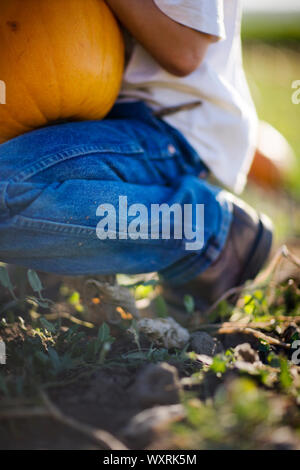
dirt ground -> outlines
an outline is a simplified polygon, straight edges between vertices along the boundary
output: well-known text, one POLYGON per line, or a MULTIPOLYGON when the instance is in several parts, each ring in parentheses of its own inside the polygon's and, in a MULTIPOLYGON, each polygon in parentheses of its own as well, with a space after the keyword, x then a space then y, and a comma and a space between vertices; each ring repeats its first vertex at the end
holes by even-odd
MULTIPOLYGON (((186 313, 191 320, 183 332, 189 336, 180 348, 170 342, 179 337, 153 337, 138 327, 139 321, 121 306, 115 306, 121 318, 118 324, 105 314, 107 307, 97 287, 88 297, 81 292, 80 284, 63 278, 41 274, 33 280, 33 274, 24 280, 24 271, 8 270, 16 299, 11 300, 10 287, 4 279, 4 266, 1 273, 2 290, 0 336, 7 346, 7 363, 0 366, 0 449, 271 449, 300 449, 300 367, 293 360, 293 343, 300 340, 300 286, 299 243, 295 241, 275 257, 262 279, 246 287, 235 307, 224 299, 206 316, 199 317, 190 298, 186 299, 186 313), (28 295, 31 286, 34 294, 28 295)), ((129 290, 142 308, 156 305, 152 318, 168 323, 170 312, 161 297, 155 294, 157 288, 152 282, 137 284, 129 290)))

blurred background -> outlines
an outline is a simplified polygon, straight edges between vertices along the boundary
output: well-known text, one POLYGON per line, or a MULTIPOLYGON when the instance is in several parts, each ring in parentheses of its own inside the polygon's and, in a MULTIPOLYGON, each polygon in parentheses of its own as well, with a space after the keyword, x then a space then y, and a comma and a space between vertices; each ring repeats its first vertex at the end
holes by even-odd
MULTIPOLYGON (((263 189, 258 185, 249 184, 245 197, 253 204, 268 212, 273 218, 276 224, 278 241, 300 236, 300 105, 292 104, 292 83, 296 80, 300 80, 300 0, 244 0, 243 5, 244 11, 242 32, 244 63, 248 81, 257 109, 260 119, 270 124, 282 134, 289 143, 294 154, 294 161, 289 163, 282 187, 263 189)), ((283 150, 283 158, 287 158, 283 150)), ((271 135, 269 142, 273 140, 271 135)))

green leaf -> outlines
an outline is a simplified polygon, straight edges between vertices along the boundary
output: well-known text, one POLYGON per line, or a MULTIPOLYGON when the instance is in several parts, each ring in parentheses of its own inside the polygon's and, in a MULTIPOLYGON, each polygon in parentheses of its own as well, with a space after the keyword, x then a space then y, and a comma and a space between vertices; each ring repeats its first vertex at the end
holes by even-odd
POLYGON ((36 351, 34 354, 34 356, 37 360, 39 362, 44 366, 49 362, 49 358, 48 357, 44 352, 40 351, 36 351))
POLYGON ((270 366, 275 368, 279 368, 280 366, 280 359, 275 353, 271 351, 267 356, 267 361, 270 366))
POLYGON ((281 386, 285 389, 289 388, 292 384, 293 380, 289 369, 288 361, 284 358, 280 358, 280 373, 279 378, 281 386))
POLYGON ((300 335, 298 331, 296 331, 292 336, 290 342, 291 343, 296 342, 294 341, 299 341, 300 339, 300 335))
POLYGON ((104 322, 99 329, 98 334, 98 338, 101 342, 102 344, 110 340, 110 327, 106 324, 108 323, 104 322))
POLYGON ((101 350, 98 361, 99 364, 104 364, 106 357, 111 348, 111 343, 109 342, 105 342, 107 343, 104 343, 101 349, 101 350))
POLYGON ((52 333, 56 333, 56 329, 55 325, 54 325, 48 321, 45 317, 41 317, 40 316, 39 321, 43 328, 47 330, 52 333))
POLYGON ((271 350, 271 346, 264 340, 259 340, 259 347, 258 345, 259 351, 260 351, 266 354, 270 352, 271 350))
POLYGON ((10 280, 7 268, 4 266, 0 266, 0 282, 2 285, 4 287, 10 290, 11 289, 12 291, 13 287, 10 280))
POLYGON ((188 314, 193 314, 195 310, 195 302, 193 297, 189 295, 185 295, 184 298, 184 305, 186 310, 188 314))
POLYGON ((141 348, 139 336, 139 331, 137 323, 135 319, 132 319, 131 326, 128 330, 133 336, 134 341, 136 344, 139 350, 141 350, 141 348))
POLYGON ((17 300, 17 298, 14 292, 14 289, 12 284, 10 280, 9 274, 7 269, 6 266, 0 266, 0 282, 4 288, 7 288, 10 292, 14 300, 17 300))
POLYGON ((210 367, 211 370, 217 374, 220 373, 222 374, 226 372, 227 368, 227 366, 226 361, 219 356, 215 356, 212 364, 210 367))
POLYGON ((134 294, 136 299, 143 299, 148 297, 153 290, 152 286, 139 285, 135 290, 135 292, 134 294))
POLYGON ((80 301, 80 296, 79 292, 75 291, 74 291, 69 298, 68 301, 71 305, 75 305, 76 306, 80 301))
POLYGON ((69 353, 65 353, 62 357, 61 361, 62 367, 62 369, 66 370, 71 369, 76 366, 76 361, 73 359, 69 353))
POLYGON ((54 369, 57 371, 59 371, 61 368, 61 361, 59 356, 55 349, 51 348, 53 347, 48 347, 48 353, 52 364, 54 369))
POLYGON ((129 360, 145 360, 147 357, 146 353, 140 351, 138 352, 134 352, 126 354, 125 353, 122 357, 129 360))
POLYGON ((160 318, 166 318, 168 315, 168 310, 167 305, 164 298, 160 295, 158 295, 155 299, 155 304, 157 315, 160 318))
POLYGON ((27 273, 28 280, 34 292, 40 293, 43 289, 43 288, 42 284, 38 275, 35 271, 30 269, 27 273))

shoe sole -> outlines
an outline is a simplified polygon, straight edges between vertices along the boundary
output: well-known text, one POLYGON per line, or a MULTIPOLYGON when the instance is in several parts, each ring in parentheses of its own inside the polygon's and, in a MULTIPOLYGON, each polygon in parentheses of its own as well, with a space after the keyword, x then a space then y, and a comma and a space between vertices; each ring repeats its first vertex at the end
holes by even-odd
POLYGON ((271 221, 266 215, 260 215, 260 222, 257 236, 251 250, 246 267, 240 279, 239 285, 243 285, 247 280, 253 280, 264 266, 269 256, 271 250, 273 238, 273 226, 271 221))

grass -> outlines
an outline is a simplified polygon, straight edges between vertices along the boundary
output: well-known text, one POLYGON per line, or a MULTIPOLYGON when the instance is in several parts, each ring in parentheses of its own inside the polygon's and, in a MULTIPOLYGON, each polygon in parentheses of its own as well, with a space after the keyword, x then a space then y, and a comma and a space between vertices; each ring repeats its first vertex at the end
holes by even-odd
POLYGON ((267 121, 280 131, 287 139, 290 143, 294 151, 297 158, 297 164, 288 181, 287 188, 299 201, 300 198, 300 134, 299 130, 300 120, 300 105, 293 104, 291 99, 293 91, 292 86, 293 81, 300 79, 300 42, 296 43, 292 48, 285 45, 267 44, 255 41, 253 42, 245 42, 244 47, 244 65, 248 81, 257 110, 260 119, 267 121))
POLYGON ((300 17, 299 13, 294 14, 284 13, 278 14, 274 14, 270 13, 257 15, 258 14, 249 14, 244 16, 243 29, 243 38, 247 40, 255 40, 259 39, 261 41, 268 42, 273 44, 279 41, 290 43, 290 44, 300 40, 300 31, 299 27, 300 17))

